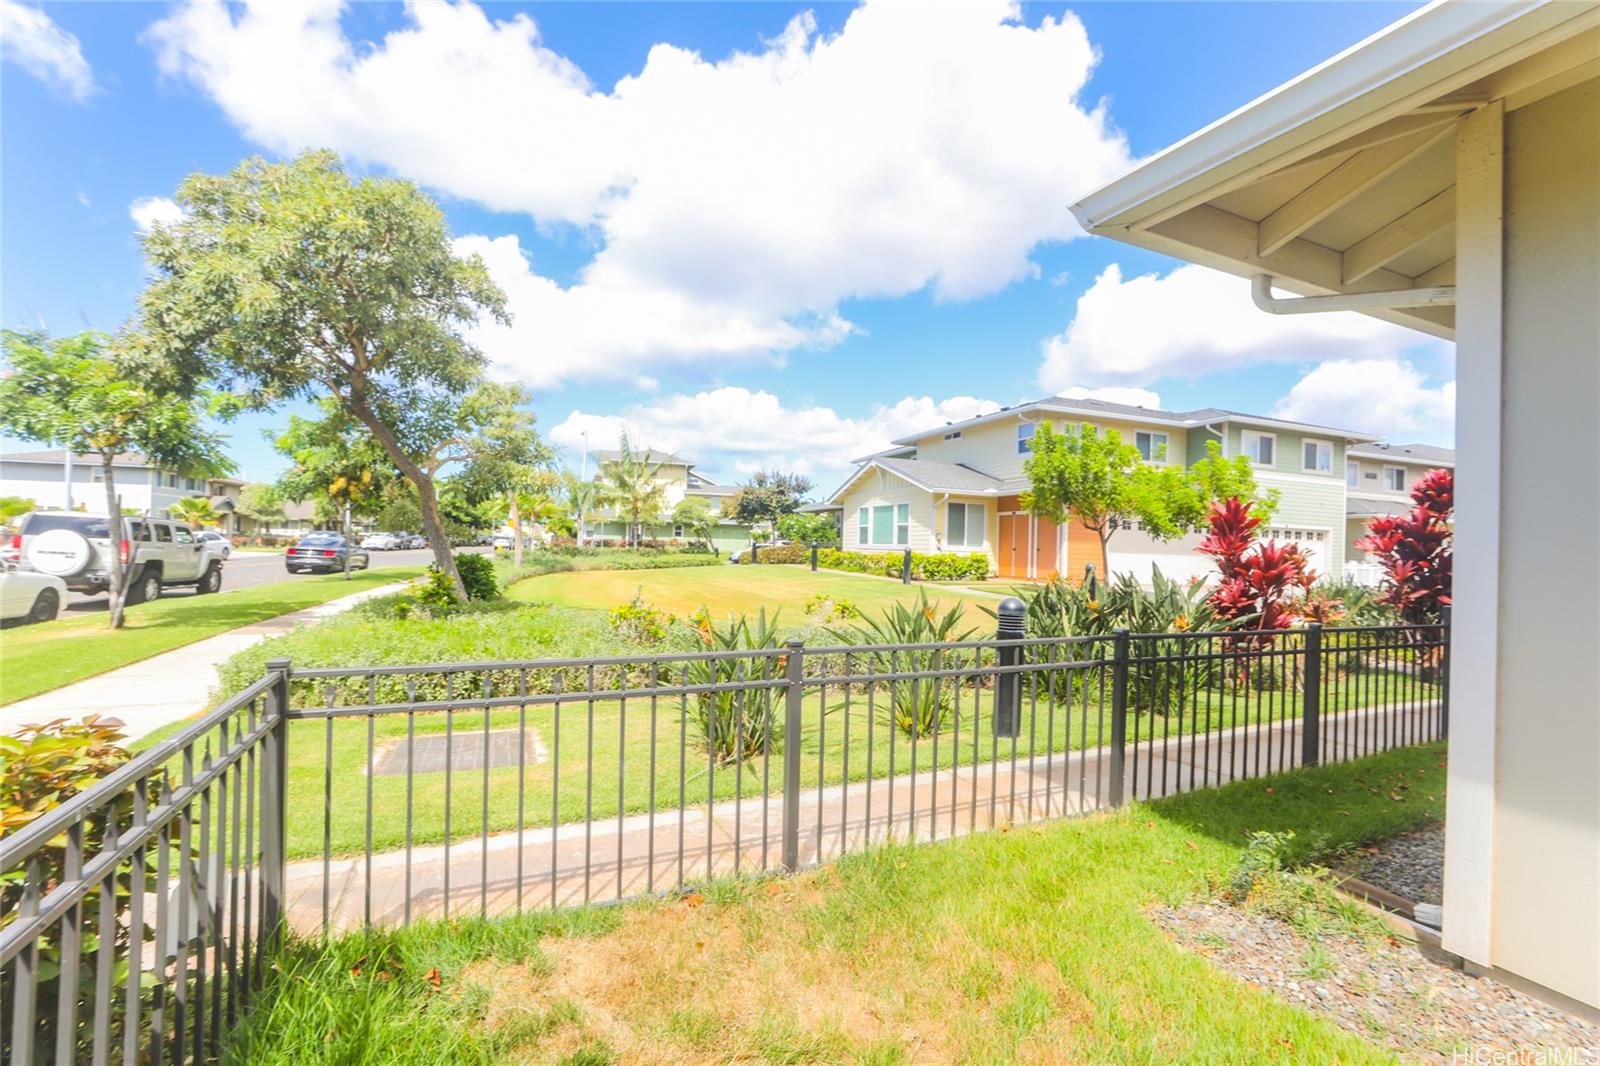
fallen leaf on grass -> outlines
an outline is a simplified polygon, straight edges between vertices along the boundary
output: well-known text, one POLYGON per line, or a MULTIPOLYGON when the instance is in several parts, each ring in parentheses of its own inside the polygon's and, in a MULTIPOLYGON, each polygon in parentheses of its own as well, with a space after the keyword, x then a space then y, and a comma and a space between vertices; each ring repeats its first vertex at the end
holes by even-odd
POLYGON ((436 987, 441 986, 441 977, 439 969, 435 966, 430 969, 425 976, 426 981, 436 987))
POLYGON ((704 903, 704 895, 698 892, 694 892, 687 895, 684 899, 685 904, 690 907, 698 907, 704 903))
POLYGON ((362 972, 362 967, 358 965, 350 969, 350 976, 353 978, 359 978, 362 972))
POLYGON ((1273 794, 1276 790, 1270 786, 1265 789, 1266 794, 1273 794))
POLYGON ((1198 850, 1198 846, 1194 842, 1190 840, 1185 840, 1184 844, 1188 849, 1193 850, 1198 850))
POLYGON ((381 970, 376 973, 375 978, 380 982, 385 982, 391 979, 391 975, 386 971, 381 970))
POLYGON ((776 881, 769 883, 766 890, 768 895, 775 897, 779 895, 783 892, 783 885, 779 882, 776 881))

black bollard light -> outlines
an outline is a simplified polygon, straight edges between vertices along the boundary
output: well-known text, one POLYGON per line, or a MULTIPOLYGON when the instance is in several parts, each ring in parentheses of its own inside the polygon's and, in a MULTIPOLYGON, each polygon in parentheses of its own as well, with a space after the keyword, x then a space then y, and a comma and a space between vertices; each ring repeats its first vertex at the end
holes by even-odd
MULTIPOLYGON (((1025 637, 1025 605, 1016 597, 1008 597, 998 606, 996 640, 1003 642, 997 652, 997 663, 1002 669, 1019 667, 1023 651, 1018 643, 1025 637)), ((1016 672, 1002 672, 997 674, 992 719, 993 734, 998 737, 1016 737, 1020 735, 1020 675, 1016 672)))

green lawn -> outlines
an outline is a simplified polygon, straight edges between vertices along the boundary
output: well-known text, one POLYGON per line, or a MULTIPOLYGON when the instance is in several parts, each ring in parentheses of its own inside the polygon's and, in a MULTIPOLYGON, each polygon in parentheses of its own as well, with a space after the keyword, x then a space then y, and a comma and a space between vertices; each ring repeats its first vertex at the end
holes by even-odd
POLYGON ((8 628, 0 636, 0 705, 66 685, 241 626, 319 604, 368 588, 406 580, 421 574, 421 567, 354 572, 347 581, 341 574, 311 577, 206 596, 180 596, 129 607, 122 631, 108 630, 104 613, 76 615, 33 626, 8 628))
MULTIPOLYGON (((967 837, 934 846, 877 848, 800 878, 723 882, 680 898, 616 908, 434 924, 294 946, 280 963, 278 978, 235 1037, 233 1062, 390 1063, 962 1062, 1247 1063, 1391 1063, 1396 1056, 1226 974, 1197 953, 1177 948, 1144 914, 1150 905, 1181 903, 1228 881, 1253 830, 1295 831, 1291 859, 1318 858, 1443 818, 1445 777, 1443 745, 1435 744, 1131 807, 1116 814, 967 837)), ((1325 893, 1301 905, 1341 913, 1325 893)))
MULTIPOLYGON (((572 572, 543 575, 518 582, 507 591, 514 600, 590 609, 608 609, 629 602, 637 593, 649 605, 684 618, 705 607, 719 620, 730 614, 782 611, 782 621, 791 624, 804 620, 808 602, 815 596, 847 601, 874 619, 892 602, 913 602, 924 589, 930 600, 950 605, 972 603, 993 607, 1001 597, 967 589, 929 585, 904 586, 887 579, 835 572, 812 573, 804 566, 769 565, 727 566, 680 569, 572 572)), ((966 622, 988 635, 994 621, 976 609, 965 611, 966 622)))
MULTIPOLYGON (((443 842, 446 803, 450 808, 452 841, 474 839, 482 830, 485 805, 491 832, 514 830, 521 806, 526 827, 582 821, 587 810, 596 818, 647 811, 653 794, 657 810, 677 810, 681 797, 688 807, 717 800, 782 793, 784 740, 775 740, 769 760, 758 757, 738 766, 712 764, 694 726, 692 697, 603 701, 529 706, 525 722, 560 759, 525 766, 521 781, 516 767, 453 773, 447 793, 443 771, 415 774, 410 813, 415 844, 443 842)), ((992 690, 966 683, 952 700, 943 731, 913 741, 890 724, 885 715, 886 692, 812 695, 804 703, 801 764, 804 787, 943 768, 1091 748, 1110 740, 1110 698, 1095 690, 1080 693, 1071 704, 1052 703, 1039 685, 1024 688, 1023 733, 1019 739, 996 738, 991 731, 992 690)), ((321 856, 325 827, 333 854, 358 854, 364 846, 367 814, 367 720, 344 718, 293 723, 289 735, 290 856, 321 856), (323 826, 324 782, 330 789, 331 825, 323 826)), ((1298 692, 1239 692, 1208 690, 1178 715, 1132 714, 1127 739, 1172 738, 1297 716, 1301 708, 1298 692)), ((1370 704, 1380 682, 1385 700, 1429 699, 1436 690, 1399 674, 1370 671, 1347 678, 1324 699, 1323 714, 1370 704)), ((403 847, 407 825, 406 777, 372 776, 372 845, 379 851, 403 847)), ((408 726, 419 736, 437 735, 448 728, 444 713, 383 715, 372 722, 374 764, 388 747, 405 744, 408 726)), ((492 712, 469 708, 450 713, 449 728, 462 743, 485 731, 519 728, 518 708, 492 712)), ((741 712, 760 722, 766 713, 752 695, 741 712)), ((772 719, 781 729, 783 700, 773 700, 772 719)), ((1085 791, 1092 796, 1096 787, 1091 770, 1085 791)), ((468 680, 457 691, 475 691, 468 680)))

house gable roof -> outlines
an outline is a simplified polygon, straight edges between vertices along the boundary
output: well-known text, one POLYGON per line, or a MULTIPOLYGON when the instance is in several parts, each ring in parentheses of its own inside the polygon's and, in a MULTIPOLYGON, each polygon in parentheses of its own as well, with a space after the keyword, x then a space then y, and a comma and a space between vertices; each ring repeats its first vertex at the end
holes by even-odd
POLYGON ((827 504, 835 505, 854 483, 870 471, 876 469, 881 470, 928 492, 945 492, 972 495, 998 495, 1007 490, 1007 482, 962 464, 930 460, 877 457, 869 460, 849 476, 843 484, 828 497, 827 504))
POLYGON ((1351 447, 1347 453, 1351 458, 1385 460, 1389 461, 1422 464, 1438 467, 1453 467, 1455 462, 1455 449, 1421 444, 1391 444, 1375 443, 1351 447))

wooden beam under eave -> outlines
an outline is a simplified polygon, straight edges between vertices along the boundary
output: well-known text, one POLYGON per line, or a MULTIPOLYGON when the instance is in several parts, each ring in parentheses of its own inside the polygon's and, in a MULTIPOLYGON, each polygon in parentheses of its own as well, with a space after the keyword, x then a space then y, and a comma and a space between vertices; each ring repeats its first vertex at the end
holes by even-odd
POLYGON ((1430 287, 1442 285, 1452 285, 1456 283, 1456 260, 1453 256, 1443 262, 1415 277, 1415 286, 1420 287, 1430 287))
POLYGON ((1452 185, 1346 249, 1342 257, 1342 281, 1347 285, 1358 281, 1454 223, 1455 217, 1455 191, 1452 185))
POLYGON ((1264 257, 1274 254, 1305 231, 1349 202, 1397 168, 1406 164, 1444 138, 1454 133, 1455 121, 1449 121, 1411 137, 1379 144, 1355 154, 1260 221, 1257 236, 1257 254, 1264 257))

